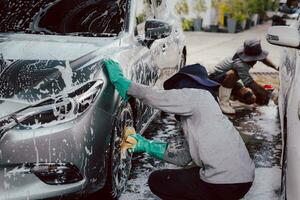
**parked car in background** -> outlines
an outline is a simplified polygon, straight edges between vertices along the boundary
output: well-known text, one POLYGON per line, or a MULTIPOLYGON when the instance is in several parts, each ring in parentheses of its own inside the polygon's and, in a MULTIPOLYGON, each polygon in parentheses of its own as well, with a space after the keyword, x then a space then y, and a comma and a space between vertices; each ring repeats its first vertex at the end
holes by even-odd
POLYGON ((131 154, 124 161, 120 156, 120 147, 125 126, 134 126, 141 134, 153 117, 155 110, 132 98, 129 102, 123 102, 108 79, 102 60, 108 58, 120 62, 126 77, 136 82, 159 88, 163 80, 174 73, 185 64, 186 56, 185 39, 177 19, 168 11, 166 0, 92 0, 5 0, 0 2, 0 199, 13 200, 56 198, 65 198, 74 199, 104 190, 106 195, 103 199, 119 197, 126 185, 131 165, 131 154))
POLYGON ((291 7, 286 4, 281 4, 279 8, 279 12, 282 17, 288 19, 297 19, 299 15, 300 11, 300 9, 297 7, 291 7))
POLYGON ((280 85, 279 108, 282 133, 283 142, 282 167, 282 199, 286 199, 291 200, 300 199, 300 176, 299 172, 300 162, 300 136, 299 132, 300 128, 300 54, 300 20, 298 19, 295 23, 290 26, 277 26, 269 28, 267 35, 267 40, 272 44, 285 47, 283 49, 280 66, 280 85))

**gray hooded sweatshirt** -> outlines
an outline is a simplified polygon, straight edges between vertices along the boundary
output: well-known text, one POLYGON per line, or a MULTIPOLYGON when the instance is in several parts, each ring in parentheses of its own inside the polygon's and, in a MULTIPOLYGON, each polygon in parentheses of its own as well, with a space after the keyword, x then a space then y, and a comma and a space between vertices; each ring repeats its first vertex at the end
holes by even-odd
POLYGON ((174 164, 182 165, 185 158, 175 158, 183 156, 187 158, 189 154, 194 163, 201 167, 199 174, 202 181, 214 184, 231 184, 252 182, 254 179, 254 174, 255 166, 239 133, 227 117, 223 115, 218 104, 210 93, 206 90, 196 89, 160 90, 155 89, 142 85, 132 83, 127 93, 132 96, 141 100, 146 104, 156 109, 166 112, 176 114, 181 116, 182 127, 188 148, 185 152, 178 152, 173 159, 175 153, 172 153, 172 144, 165 154, 166 160, 174 164))

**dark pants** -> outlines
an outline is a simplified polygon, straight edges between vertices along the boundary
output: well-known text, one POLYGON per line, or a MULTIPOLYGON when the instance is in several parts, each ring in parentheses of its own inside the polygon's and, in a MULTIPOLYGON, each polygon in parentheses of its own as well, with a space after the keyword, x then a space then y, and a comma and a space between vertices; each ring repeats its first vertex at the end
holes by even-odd
POLYGON ((251 89, 249 88, 243 87, 245 86, 237 81, 239 81, 239 77, 237 73, 233 70, 228 70, 230 71, 219 74, 215 74, 217 75, 211 74, 209 77, 210 79, 215 81, 221 84, 223 87, 228 88, 232 88, 232 96, 236 99, 243 103, 248 104, 254 104, 256 101, 256 97, 251 89))
POLYGON ((153 193, 157 196, 164 200, 238 200, 242 198, 248 191, 253 183, 229 184, 210 184, 205 182, 200 179, 199 174, 199 167, 195 168, 187 169, 165 170, 161 170, 155 171, 150 175, 148 182, 150 188, 153 193))

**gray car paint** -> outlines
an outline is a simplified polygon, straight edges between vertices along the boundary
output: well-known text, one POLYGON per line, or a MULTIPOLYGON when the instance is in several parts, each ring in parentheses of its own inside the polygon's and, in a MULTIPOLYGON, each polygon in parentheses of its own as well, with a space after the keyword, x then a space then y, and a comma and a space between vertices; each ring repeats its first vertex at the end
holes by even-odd
MULTIPOLYGON (((0 199, 38 199, 58 196, 71 193, 90 193, 101 189, 105 182, 107 170, 106 162, 109 151, 110 135, 119 97, 107 80, 105 73, 95 73, 92 79, 103 79, 105 84, 97 98, 87 111, 73 120, 59 124, 36 127, 28 130, 17 128, 7 131, 0 141, 0 199), (52 186, 47 185, 32 174, 25 173, 10 166, 25 163, 51 162, 71 162, 78 167, 85 178, 81 181, 73 184, 52 186)), ((65 60, 71 63, 76 68, 80 68, 83 64, 100 63, 103 58, 111 58, 120 62, 126 76, 137 82, 161 88, 161 82, 156 82, 163 77, 164 70, 176 71, 178 66, 184 45, 184 38, 178 24, 170 37, 156 41, 150 49, 141 43, 133 34, 134 15, 136 0, 131 0, 130 19, 128 31, 121 33, 118 37, 108 38, 99 38, 22 34, 1 35, 0 51, 6 60, 24 59, 65 60), (178 59, 173 62, 173 66, 168 69, 161 63, 171 57, 178 59), (177 55, 167 52, 161 52, 163 43, 177 51, 177 55)), ((155 111, 137 101, 137 124, 138 130, 142 130, 154 112, 155 111)), ((161 18, 172 23, 177 22, 169 15, 161 18)), ((23 106, 22 102, 16 104, 14 112, 23 106)), ((27 101, 24 106, 28 105, 27 101)))

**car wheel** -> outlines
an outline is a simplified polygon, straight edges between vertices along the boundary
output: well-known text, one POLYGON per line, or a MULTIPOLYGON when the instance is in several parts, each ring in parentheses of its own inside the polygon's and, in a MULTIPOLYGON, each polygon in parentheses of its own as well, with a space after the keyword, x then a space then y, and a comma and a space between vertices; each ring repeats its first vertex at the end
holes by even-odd
POLYGON ((117 199, 121 195, 124 190, 130 173, 131 165, 131 159, 132 155, 128 153, 126 154, 126 158, 124 159, 121 158, 121 152, 120 145, 122 141, 124 134, 124 128, 129 126, 134 127, 134 119, 132 110, 131 106, 127 103, 122 102, 117 113, 113 128, 112 134, 111 149, 109 163, 109 167, 107 177, 107 182, 105 188, 105 192, 108 199, 117 199))

